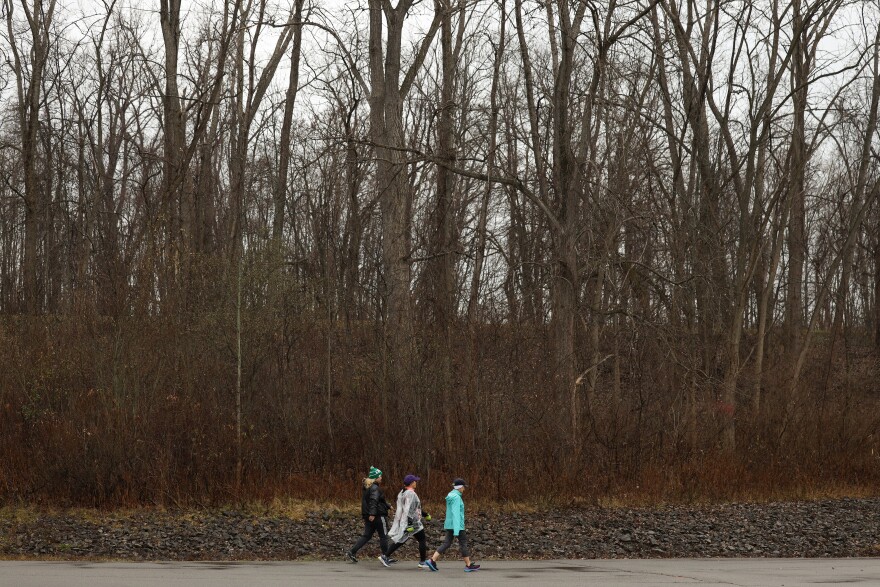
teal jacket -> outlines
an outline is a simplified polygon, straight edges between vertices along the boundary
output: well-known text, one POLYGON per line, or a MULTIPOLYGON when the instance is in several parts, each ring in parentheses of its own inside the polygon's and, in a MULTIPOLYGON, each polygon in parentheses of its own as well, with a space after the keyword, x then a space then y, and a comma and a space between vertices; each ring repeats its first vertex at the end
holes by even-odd
POLYGON ((454 489, 446 496, 446 515, 444 525, 444 530, 452 530, 455 536, 465 529, 465 506, 461 494, 458 490, 454 489))

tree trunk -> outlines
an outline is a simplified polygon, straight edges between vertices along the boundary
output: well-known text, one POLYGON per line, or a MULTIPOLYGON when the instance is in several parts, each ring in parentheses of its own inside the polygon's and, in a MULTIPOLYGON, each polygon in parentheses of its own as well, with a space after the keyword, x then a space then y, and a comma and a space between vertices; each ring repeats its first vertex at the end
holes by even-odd
POLYGON ((477 240, 467 313, 468 323, 473 323, 478 317, 477 307, 479 303, 486 244, 488 212, 493 186, 492 177, 495 172, 497 149, 497 140, 499 111, 498 98, 501 67, 506 45, 506 24, 507 20, 506 5, 506 0, 499 0, 500 20, 499 38, 498 43, 494 48, 494 54, 492 84, 490 91, 490 113, 487 130, 488 140, 486 167, 489 178, 485 185, 483 196, 479 210, 476 230, 477 240))
POLYGON ((55 0, 50 0, 47 6, 40 0, 34 0, 31 7, 26 0, 21 0, 21 7, 28 20, 31 45, 27 58, 23 60, 20 46, 16 40, 13 24, 13 2, 5 4, 9 47, 13 58, 12 68, 16 77, 22 170, 24 181, 23 197, 25 210, 23 270, 24 312, 28 314, 39 314, 42 306, 39 282, 39 268, 38 249, 41 227, 40 221, 45 203, 43 183, 38 174, 40 109, 44 73, 49 55, 50 32, 56 4, 55 0), (27 64, 31 70, 26 71, 27 64))
POLYGON ((874 340, 875 348, 880 352, 880 223, 874 227, 876 232, 873 254, 874 276, 874 282, 873 286, 874 294, 873 310, 874 340))
MULTIPOLYGON (((437 180, 436 202, 434 213, 434 232, 429 258, 430 298, 436 337, 437 384, 444 399, 444 441, 447 458, 451 458, 454 448, 452 419, 455 409, 453 405, 454 391, 452 377, 452 355, 451 324, 454 318, 453 247, 452 213, 453 203, 453 174, 447 167, 438 166, 436 170, 437 180)), ((440 29, 441 55, 441 80, 439 113, 437 131, 438 156, 450 166, 454 163, 455 155, 453 140, 453 110, 454 106, 453 87, 456 64, 453 50, 451 8, 449 4, 438 0, 434 11, 442 13, 440 29)))
POLYGON ((163 116, 163 142, 164 148, 163 159, 163 193, 162 208, 170 229, 169 234, 172 262, 172 270, 175 277, 179 267, 180 253, 179 248, 181 234, 185 229, 181 224, 181 210, 187 210, 186 203, 179 199, 179 190, 184 144, 184 121, 178 85, 178 62, 180 39, 180 18, 181 0, 160 0, 160 9, 159 14, 165 52, 165 84, 162 96, 163 116))
POLYGON ((389 397, 396 397, 406 390, 411 394, 405 400, 411 403, 416 401, 412 380, 414 348, 411 288, 411 261, 412 195, 407 175, 407 165, 403 153, 405 146, 403 116, 403 101, 411 86, 416 72, 424 61, 429 46, 440 24, 437 13, 409 69, 401 82, 401 52, 404 20, 413 0, 401 0, 395 8, 378 0, 369 0, 369 73, 370 135, 376 158, 376 185, 382 221, 382 257, 384 274, 379 288, 385 312, 383 362, 387 382, 381 400, 383 429, 387 429, 389 410, 389 397), (383 38, 383 19, 387 24, 387 38, 383 38))
POLYGON ((288 85, 285 96, 283 120, 279 143, 279 159, 277 181, 274 189, 272 235, 276 258, 276 262, 280 262, 280 252, 284 226, 291 153, 290 147, 293 118, 293 112, 299 84, 299 68, 301 52, 302 28, 302 13, 304 0, 295 0, 294 25, 294 35, 292 44, 288 85))
POLYGON ((792 0, 793 17, 792 21, 794 50, 791 66, 792 72, 791 81, 793 100, 792 108, 793 124, 789 156, 790 160, 790 169, 788 197, 790 210, 788 236, 788 279, 786 301, 786 343, 790 363, 794 362, 801 346, 804 308, 803 302, 804 268, 806 249, 805 216, 805 179, 807 159, 805 128, 805 119, 810 65, 808 58, 806 31, 804 27, 801 0, 792 0))

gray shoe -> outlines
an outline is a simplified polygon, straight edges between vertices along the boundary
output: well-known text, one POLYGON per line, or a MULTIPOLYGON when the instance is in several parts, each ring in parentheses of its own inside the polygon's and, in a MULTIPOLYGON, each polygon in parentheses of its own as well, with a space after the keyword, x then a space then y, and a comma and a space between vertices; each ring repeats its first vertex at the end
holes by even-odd
POLYGON ((346 558, 353 563, 358 563, 358 560, 356 556, 350 551, 346 551, 345 554, 345 558, 346 558))

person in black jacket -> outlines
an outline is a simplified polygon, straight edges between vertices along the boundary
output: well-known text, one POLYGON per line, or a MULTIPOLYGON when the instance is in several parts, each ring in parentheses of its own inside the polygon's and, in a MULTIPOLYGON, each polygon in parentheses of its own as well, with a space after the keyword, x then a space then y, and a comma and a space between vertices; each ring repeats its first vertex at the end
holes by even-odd
MULTIPOLYGON (((364 521, 364 532, 355 545, 345 553, 346 558, 354 563, 358 562, 356 554, 372 537, 374 533, 378 533, 382 555, 387 554, 388 546, 386 520, 389 510, 389 505, 386 500, 380 486, 382 478, 382 471, 372 465, 367 476, 363 481, 362 496, 362 517, 364 521)), ((386 559, 386 562, 397 562, 392 559, 386 559)))

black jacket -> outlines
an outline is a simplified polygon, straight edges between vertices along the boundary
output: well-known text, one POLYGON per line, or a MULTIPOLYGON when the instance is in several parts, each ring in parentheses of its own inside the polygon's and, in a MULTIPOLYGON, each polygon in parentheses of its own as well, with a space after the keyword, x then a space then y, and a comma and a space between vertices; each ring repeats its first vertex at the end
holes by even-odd
POLYGON ((383 492, 378 483, 374 483, 367 487, 363 487, 362 492, 362 517, 365 518, 372 516, 386 517, 388 515, 389 505, 386 500, 383 492))

